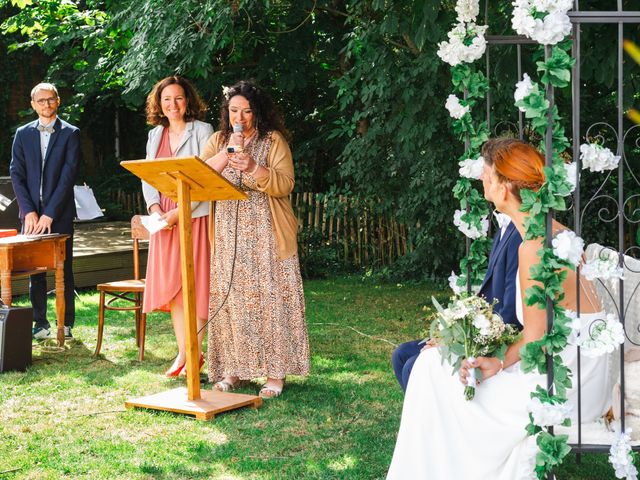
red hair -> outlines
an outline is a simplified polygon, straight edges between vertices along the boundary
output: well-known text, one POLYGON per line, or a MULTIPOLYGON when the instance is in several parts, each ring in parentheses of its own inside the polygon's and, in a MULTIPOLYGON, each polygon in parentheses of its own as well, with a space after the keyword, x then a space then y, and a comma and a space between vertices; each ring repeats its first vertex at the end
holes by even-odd
POLYGON ((482 147, 482 155, 485 161, 493 167, 500 182, 510 184, 513 193, 520 199, 520 189, 527 189, 536 191, 541 187, 545 180, 544 168, 545 164, 545 158, 540 152, 527 143, 514 139, 501 138, 488 140, 482 147))

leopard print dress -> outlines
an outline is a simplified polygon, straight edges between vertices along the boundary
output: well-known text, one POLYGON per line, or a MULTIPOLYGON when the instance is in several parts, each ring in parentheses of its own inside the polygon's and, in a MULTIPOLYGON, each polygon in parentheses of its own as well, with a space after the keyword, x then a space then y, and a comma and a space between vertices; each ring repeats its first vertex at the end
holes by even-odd
MULTIPOLYGON (((241 188, 249 195, 247 201, 217 201, 215 209, 215 248, 212 256, 208 340, 208 374, 210 381, 217 381, 226 376, 236 376, 245 381, 260 377, 283 378, 287 375, 307 375, 309 371, 309 350, 303 291, 298 255, 282 260, 278 260, 276 240, 272 228, 268 194, 255 190, 255 178, 244 173, 241 188)), ((273 137, 269 134, 245 146, 248 152, 259 165, 266 167, 273 137)), ((240 181, 238 172, 227 166, 221 174, 236 186, 240 181)))

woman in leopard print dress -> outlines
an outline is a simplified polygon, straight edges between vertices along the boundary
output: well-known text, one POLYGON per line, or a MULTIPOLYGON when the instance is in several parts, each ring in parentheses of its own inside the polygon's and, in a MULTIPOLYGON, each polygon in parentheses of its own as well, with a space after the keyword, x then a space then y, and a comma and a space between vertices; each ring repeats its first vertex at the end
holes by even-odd
POLYGON ((220 122, 220 130, 212 135, 202 155, 213 168, 248 194, 248 200, 217 202, 213 216, 213 238, 208 348, 209 379, 216 382, 214 388, 223 391, 232 390, 240 381, 263 377, 268 378, 259 395, 270 398, 281 394, 286 374, 307 375, 309 370, 309 352, 303 291, 297 252, 297 223, 289 199, 294 183, 292 155, 286 140, 288 134, 281 116, 268 95, 254 84, 243 81, 225 89, 220 122), (228 153, 228 146, 244 143, 241 153, 228 153), (242 125, 242 139, 232 132, 234 125, 242 125))

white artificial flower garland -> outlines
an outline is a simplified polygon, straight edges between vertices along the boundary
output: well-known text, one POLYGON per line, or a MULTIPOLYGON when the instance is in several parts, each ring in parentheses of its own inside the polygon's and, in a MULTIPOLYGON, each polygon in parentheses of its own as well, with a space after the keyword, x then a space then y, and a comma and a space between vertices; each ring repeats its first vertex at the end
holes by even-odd
POLYGON ((581 269, 581 274, 590 281, 597 279, 609 280, 610 279, 617 279, 624 280, 624 272, 623 268, 619 266, 619 261, 617 253, 611 253, 613 254, 600 255, 584 264, 581 269))
POLYGON ((527 407, 533 418, 533 423, 538 426, 541 427, 557 426, 562 425, 565 420, 569 419, 572 411, 572 405, 567 402, 563 403, 553 404, 554 403, 541 402, 539 398, 533 398, 530 402, 527 407))
POLYGON ((488 230, 489 224, 487 216, 482 216, 480 220, 481 228, 479 229, 475 226, 465 221, 461 218, 466 212, 462 210, 456 210, 454 214, 454 225, 466 236, 472 239, 480 238, 486 236, 488 230))
POLYGON ((472 22, 466 23, 461 22, 448 32, 448 41, 439 42, 437 54, 444 62, 452 66, 455 66, 461 63, 471 63, 477 60, 483 56, 486 50, 487 43, 484 36, 487 26, 479 26, 472 22))
MULTIPOLYGON (((526 36, 543 45, 555 45, 564 39, 571 31, 572 27, 568 12, 573 6, 573 0, 513 0, 512 26, 517 33, 526 36)), ((607 315, 606 321, 594 326, 587 338, 581 338, 581 322, 576 313, 566 310, 566 315, 570 320, 571 333, 568 338, 569 345, 578 345, 582 347, 581 352, 588 356, 600 355, 617 348, 625 339, 624 328, 615 316, 607 315)), ((637 469, 634 467, 629 433, 619 432, 617 438, 611 447, 609 460, 615 470, 616 477, 631 480, 638 480, 637 469)), ((599 172, 616 168, 620 160, 620 156, 615 156, 610 150, 598 145, 585 144, 580 147, 583 169, 599 172)), ((583 240, 572 232, 562 232, 553 241, 553 254, 578 266, 584 245, 583 240)), ((602 262, 598 264, 585 265, 584 273, 602 278, 610 278, 624 274, 618 266, 602 262)), ((526 73, 522 80, 517 83, 514 98, 520 111, 527 112, 521 101, 539 89, 526 73)), ((527 440, 531 446, 531 455, 527 456, 528 461, 523 463, 518 474, 519 479, 535 479, 536 455, 535 436, 530 436, 527 440)), ((578 177, 575 164, 564 165, 568 180, 574 189, 578 177)), ((539 418, 542 404, 538 399, 539 405, 532 406, 530 411, 535 410, 539 418)), ((550 419, 538 418, 533 421, 538 425, 550 419)), ((556 419, 562 417, 559 413, 556 419)))
POLYGON ((580 334, 581 332, 582 323, 581 319, 577 317, 577 312, 569 309, 565 310, 565 314, 571 321, 568 326, 572 329, 568 336, 567 341, 568 345, 577 346, 579 345, 580 334))
POLYGON ((572 188, 570 190, 572 194, 575 190, 579 179, 577 176, 577 165, 574 161, 570 163, 565 163, 564 166, 566 174, 567 181, 571 184, 572 188))
POLYGON ((594 322, 590 331, 587 335, 578 335, 577 345, 581 347, 581 354, 590 358, 595 358, 612 352, 618 348, 620 344, 624 343, 625 337, 623 326, 615 314, 607 314, 605 319, 594 322))
POLYGON ((567 261, 576 266, 580 263, 584 247, 584 240, 573 232, 574 231, 566 230, 557 234, 556 236, 552 241, 553 253, 559 258, 567 261))
POLYGON ((573 7, 573 0, 514 0, 513 5, 515 6, 512 18, 512 26, 518 34, 524 35, 541 44, 546 45, 554 45, 563 40, 571 31, 571 23, 567 12, 573 7))
POLYGON ((615 471, 616 478, 631 480, 638 480, 638 472, 633 462, 632 451, 630 443, 630 435, 631 429, 627 429, 626 432, 621 432, 619 428, 615 428, 615 440, 612 444, 610 450, 609 460, 615 471))
POLYGON ((459 162, 460 169, 459 170, 459 174, 463 177, 471 179, 479 179, 483 171, 484 165, 484 159, 481 155, 478 159, 466 159, 459 162))
POLYGON ((594 143, 585 143, 580 146, 580 158, 582 162, 582 169, 588 169, 592 172, 602 172, 606 170, 612 170, 617 168, 621 157, 614 155, 610 149, 594 143))
POLYGON ((447 98, 445 105, 446 109, 448 110, 451 117, 455 119, 459 119, 469 112, 469 107, 461 104, 459 99, 455 94, 450 94, 447 98))
MULTIPOLYGON (((531 94, 534 90, 534 86, 528 74, 524 72, 522 80, 516 83, 516 88, 514 94, 514 98, 515 102, 519 102, 519 101, 524 99, 531 94)), ((521 112, 525 112, 525 107, 518 107, 521 112)))
POLYGON ((457 18, 459 22, 474 22, 479 14, 480 8, 479 4, 479 0, 458 0, 456 5, 455 10, 457 14, 457 18))

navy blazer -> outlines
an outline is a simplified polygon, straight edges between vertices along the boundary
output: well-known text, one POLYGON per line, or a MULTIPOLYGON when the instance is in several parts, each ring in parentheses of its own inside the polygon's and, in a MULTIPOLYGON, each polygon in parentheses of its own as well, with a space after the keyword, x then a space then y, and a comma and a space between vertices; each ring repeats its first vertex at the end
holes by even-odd
POLYGON ((518 269, 518 248, 523 240, 512 221, 508 226, 501 241, 499 228, 495 237, 490 256, 490 262, 479 293, 490 301, 494 298, 498 301, 494 308, 495 312, 501 315, 505 323, 512 324, 517 327, 522 328, 516 316, 516 277, 518 269))
POLYGON ((42 158, 40 144, 40 133, 37 129, 38 119, 21 127, 16 131, 12 148, 12 157, 9 170, 14 190, 18 201, 20 218, 23 223, 25 214, 35 211, 40 216, 44 214, 52 218, 57 232, 62 233, 71 233, 76 212, 73 187, 76 179, 80 162, 80 132, 78 128, 58 118, 53 125, 54 131, 51 135, 42 172, 42 158), (40 183, 42 177, 42 202, 40 202, 40 183))

